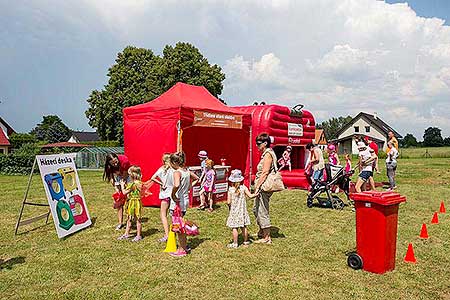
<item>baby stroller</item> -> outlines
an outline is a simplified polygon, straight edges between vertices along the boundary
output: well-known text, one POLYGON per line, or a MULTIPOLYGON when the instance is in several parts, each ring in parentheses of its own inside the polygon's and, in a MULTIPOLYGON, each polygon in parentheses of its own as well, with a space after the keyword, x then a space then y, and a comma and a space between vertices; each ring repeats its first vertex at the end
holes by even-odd
POLYGON ((326 179, 317 181, 311 185, 311 188, 307 198, 307 205, 309 208, 313 206, 314 199, 317 199, 319 205, 323 207, 327 207, 335 209, 344 209, 345 204, 335 193, 338 188, 345 193, 347 198, 347 202, 350 202, 349 196, 350 182, 350 177, 354 174, 354 170, 350 170, 350 172, 345 172, 344 167, 330 164, 325 164, 326 179), (320 197, 322 193, 326 193, 327 198, 322 198, 320 197))

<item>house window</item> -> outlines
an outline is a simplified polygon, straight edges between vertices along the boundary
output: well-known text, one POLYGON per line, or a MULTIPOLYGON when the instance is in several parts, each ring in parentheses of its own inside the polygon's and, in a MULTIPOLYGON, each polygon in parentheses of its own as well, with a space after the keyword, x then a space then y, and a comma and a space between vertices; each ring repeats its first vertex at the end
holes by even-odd
POLYGON ((359 132, 359 126, 354 126, 354 129, 356 133, 359 132))
POLYGON ((0 154, 4 154, 5 153, 3 148, 0 148, 0 154))
POLYGON ((365 131, 366 133, 370 132, 370 126, 365 126, 365 131))

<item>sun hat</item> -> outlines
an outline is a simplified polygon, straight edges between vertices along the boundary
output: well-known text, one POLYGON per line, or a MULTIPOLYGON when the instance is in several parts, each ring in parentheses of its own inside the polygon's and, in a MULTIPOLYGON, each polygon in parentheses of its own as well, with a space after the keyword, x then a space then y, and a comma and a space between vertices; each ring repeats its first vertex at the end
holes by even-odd
POLYGON ((198 157, 201 158, 207 158, 208 156, 207 157, 207 152, 203 150, 201 150, 200 152, 199 150, 198 157))
POLYGON ((332 144, 330 144, 326 147, 331 151, 335 151, 335 146, 332 144))
POLYGON ((357 145, 358 150, 359 149, 366 148, 367 147, 364 142, 358 142, 357 145))
POLYGON ((244 180, 244 176, 243 178, 241 171, 238 169, 234 169, 236 170, 232 170, 230 175, 228 179, 229 181, 234 183, 235 182, 240 182, 244 180))
POLYGON ((289 145, 285 148, 288 150, 292 150, 292 146, 289 146, 289 145))

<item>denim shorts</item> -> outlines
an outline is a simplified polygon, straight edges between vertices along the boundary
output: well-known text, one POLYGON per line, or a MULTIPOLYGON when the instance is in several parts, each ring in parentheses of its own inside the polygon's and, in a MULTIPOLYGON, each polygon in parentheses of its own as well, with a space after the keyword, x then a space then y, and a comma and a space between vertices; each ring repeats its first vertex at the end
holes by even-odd
POLYGON ((366 181, 370 179, 369 178, 373 176, 373 172, 371 171, 362 171, 359 175, 360 178, 364 180, 362 181, 366 181))
POLYGON ((323 169, 319 170, 317 170, 313 172, 313 179, 316 181, 322 178, 323 176, 323 169))

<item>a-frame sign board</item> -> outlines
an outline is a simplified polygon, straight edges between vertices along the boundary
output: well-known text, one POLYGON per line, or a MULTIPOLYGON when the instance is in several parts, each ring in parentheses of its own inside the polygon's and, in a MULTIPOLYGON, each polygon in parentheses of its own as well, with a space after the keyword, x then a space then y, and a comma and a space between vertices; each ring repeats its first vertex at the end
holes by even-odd
POLYGON ((28 183, 26 188, 19 215, 15 228, 15 235, 17 235, 19 227, 25 225, 38 221, 45 218, 46 219, 46 223, 44 224, 48 224, 48 222, 50 214, 50 208, 46 213, 24 220, 22 220, 23 212, 24 208, 26 205, 35 206, 49 207, 49 204, 35 203, 28 201, 27 200, 27 199, 31 184, 35 168, 36 168, 36 159, 35 157, 33 164, 30 175, 29 176, 28 183))
POLYGON ((19 227, 46 218, 46 225, 48 222, 51 213, 58 237, 61 238, 88 227, 92 224, 78 175, 77 169, 75 163, 76 157, 76 153, 60 153, 62 154, 37 155, 34 161, 31 173, 28 182, 18 220, 16 224, 15 234, 17 234, 19 227), (47 200, 47 204, 34 203, 27 200, 33 174, 36 167, 38 165, 40 174, 47 200), (44 206, 50 209, 44 214, 22 221, 23 211, 26 205, 39 206, 44 206))

